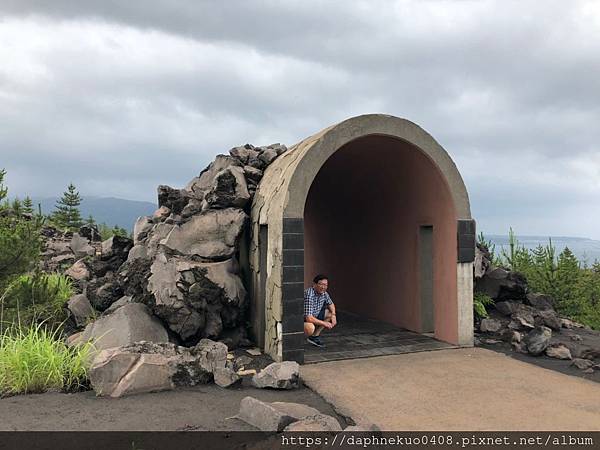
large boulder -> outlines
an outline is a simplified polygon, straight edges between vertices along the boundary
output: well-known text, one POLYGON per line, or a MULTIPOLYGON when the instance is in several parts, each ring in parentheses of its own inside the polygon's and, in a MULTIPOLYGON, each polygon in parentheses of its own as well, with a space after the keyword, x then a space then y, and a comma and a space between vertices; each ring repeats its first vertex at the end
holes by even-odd
POLYGON ((208 191, 212 189, 214 181, 218 173, 230 167, 238 167, 242 166, 241 162, 234 157, 223 155, 217 155, 214 161, 196 177, 194 178, 186 185, 185 190, 189 196, 198 200, 202 201, 208 191))
POLYGON ((531 354, 535 356, 541 355, 546 349, 549 345, 552 335, 552 331, 549 327, 541 326, 532 330, 525 336, 524 341, 527 351, 531 354))
POLYGON ((112 305, 116 301, 123 296, 123 290, 119 280, 114 274, 108 274, 103 277, 89 282, 86 288, 85 292, 92 306, 99 311, 104 311, 112 305))
POLYGON ((215 263, 202 263, 177 257, 169 258, 163 254, 159 254, 151 266, 151 275, 148 281, 148 290, 153 297, 152 308, 155 314, 162 318, 173 332, 177 334, 185 341, 200 337, 218 338, 224 326, 235 327, 241 318, 235 311, 241 311, 246 301, 246 292, 242 282, 237 273, 237 266, 233 259, 215 263))
POLYGON ((66 275, 77 281, 89 280, 90 276, 90 272, 88 268, 83 259, 80 259, 73 264, 69 269, 65 271, 65 275, 66 275))
POLYGON ((240 404, 240 409, 237 418, 257 428, 262 431, 281 431, 290 424, 305 417, 320 414, 320 412, 314 408, 302 404, 282 402, 274 402, 270 403, 261 401, 252 397, 244 397, 240 404))
POLYGON ((526 296, 527 284, 525 279, 519 272, 511 272, 501 268, 495 268, 486 272, 482 278, 476 279, 475 288, 476 292, 480 292, 488 295, 493 299, 497 301, 508 300, 512 299, 517 300, 523 300, 526 296))
MULTIPOLYGON (((153 258, 161 249, 161 245, 164 240, 175 227, 175 224, 169 224, 162 222, 155 225, 148 233, 146 241, 144 242, 143 251, 138 253, 141 255, 146 255, 142 257, 153 258)), ((133 259, 130 254, 128 259, 133 259)), ((139 246, 135 246, 135 248, 139 246)))
POLYGON ((192 255, 211 260, 222 260, 230 258, 234 253, 247 218, 243 210, 235 208, 227 208, 218 210, 207 210, 203 214, 194 216, 187 222, 174 227, 162 242, 164 246, 183 255, 192 255))
POLYGON ((489 251, 486 247, 479 243, 477 243, 475 248, 474 271, 474 277, 477 279, 482 278, 491 266, 491 255, 489 251))
POLYGON ((252 144, 245 144, 247 145, 232 148, 229 152, 231 156, 239 160, 243 164, 247 164, 251 158, 255 159, 258 158, 259 153, 252 144))
POLYGON ((146 238, 149 232, 152 228, 154 224, 151 219, 146 216, 140 216, 136 221, 134 225, 133 236, 133 241, 134 245, 137 245, 146 238))
POLYGON ((243 168, 233 166, 222 170, 216 174, 210 190, 206 193, 205 198, 208 207, 218 209, 233 207, 243 208, 250 198, 244 173, 243 168))
POLYGON ((89 243, 90 241, 86 238, 81 236, 77 233, 74 233, 69 245, 70 248, 74 254, 76 259, 82 258, 86 256, 91 256, 95 255, 95 249, 89 243))
POLYGON ((179 215, 189 201, 189 193, 184 189, 175 189, 165 185, 159 185, 157 189, 158 199, 158 204, 159 208, 163 206, 167 207, 172 212, 179 215))
POLYGON ((552 310, 555 308, 553 307, 554 301, 551 296, 539 293, 528 293, 526 296, 526 303, 539 310, 552 310))
POLYGON ((74 319, 77 326, 81 326, 85 325, 87 321, 95 316, 95 311, 87 298, 84 294, 77 294, 70 298, 67 304, 67 307, 74 319))
POLYGON ((129 345, 139 341, 164 342, 168 342, 169 340, 167 332, 159 320, 154 317, 145 305, 137 303, 130 303, 118 309, 111 314, 100 318, 93 322, 87 325, 78 342, 84 342, 92 340, 96 352, 109 348, 129 345))
POLYGON ((292 361, 286 361, 282 362, 274 362, 252 377, 252 382, 255 387, 262 388, 285 389, 293 389, 299 387, 299 363, 292 361))
POLYGON ((560 331, 561 327, 561 321, 558 315, 555 311, 550 309, 539 311, 536 315, 536 325, 544 325, 550 328, 555 331, 560 331))
POLYGON ((480 331, 486 333, 494 333, 499 331, 502 327, 502 322, 496 319, 490 318, 485 318, 481 320, 480 327, 480 331))
POLYGON ((167 390, 173 389, 177 386, 190 386, 207 383, 213 380, 215 370, 221 370, 225 367, 227 348, 222 344, 203 339, 195 348, 180 347, 170 343, 138 342, 125 346, 103 350, 95 357, 90 370, 90 381, 97 394, 115 397, 139 393, 167 390))
POLYGON ((173 259, 169 260, 163 253, 157 255, 150 269, 151 273, 148 282, 148 290, 153 297, 151 306, 154 313, 165 321, 168 327, 185 341, 196 336, 199 330, 205 327, 205 316, 193 307, 186 298, 181 274, 177 270, 177 261, 173 259))
POLYGON ((117 235, 113 235, 113 236, 106 240, 102 242, 102 259, 107 260, 114 257, 117 257, 123 261, 127 259, 128 254, 130 250, 133 246, 133 241, 129 238, 117 235))
POLYGON ((573 359, 569 348, 562 344, 558 345, 549 347, 546 348, 545 352, 548 357, 559 359, 568 360, 573 359))
POLYGON ((101 236, 96 225, 92 224, 85 224, 79 228, 79 235, 87 239, 92 242, 101 242, 101 236))

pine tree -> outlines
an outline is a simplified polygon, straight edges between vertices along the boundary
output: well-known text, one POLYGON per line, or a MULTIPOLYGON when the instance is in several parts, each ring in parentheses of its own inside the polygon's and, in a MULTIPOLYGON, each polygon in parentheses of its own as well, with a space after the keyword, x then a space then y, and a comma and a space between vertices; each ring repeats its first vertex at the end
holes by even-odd
POLYGON ((96 225, 96 222, 92 215, 90 214, 86 220, 86 224, 89 225, 96 225))
POLYGON ((55 210, 52 215, 52 221, 59 227, 74 231, 80 228, 82 224, 81 214, 78 206, 81 204, 81 198, 74 185, 70 183, 60 200, 56 202, 55 210))
POLYGON ((19 215, 23 212, 23 207, 22 203, 17 196, 13 201, 11 206, 11 210, 12 208, 14 214, 19 215))
MULTIPOLYGON (((41 237, 39 232, 43 222, 37 218, 30 220, 14 214, 0 214, 0 293, 6 286, 9 281, 15 276, 25 272, 33 267, 41 249, 41 237)), ((6 173, 5 170, 0 170, 0 210, 6 210, 12 207, 5 200, 8 190, 3 184, 4 177, 6 173)))
POLYGON ((559 302, 559 309, 568 314, 575 314, 578 308, 575 287, 578 283, 580 275, 580 267, 579 262, 575 256, 569 248, 567 246, 560 254, 558 258, 556 275, 557 287, 557 299, 559 302))
POLYGON ((23 210, 24 212, 29 214, 33 214, 33 204, 31 198, 28 196, 26 196, 23 202, 22 207, 23 205, 23 210))

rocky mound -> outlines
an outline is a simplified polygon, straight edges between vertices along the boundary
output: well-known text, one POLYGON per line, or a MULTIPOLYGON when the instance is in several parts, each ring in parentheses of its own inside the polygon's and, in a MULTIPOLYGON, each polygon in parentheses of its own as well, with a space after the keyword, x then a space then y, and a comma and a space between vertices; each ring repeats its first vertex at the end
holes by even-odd
MULTIPOLYGON (((288 148, 279 144, 259 148, 248 144, 231 150, 229 155, 218 155, 212 163, 182 189, 162 185, 158 187, 158 208, 152 216, 140 217, 134 225, 133 239, 116 236, 102 243, 97 242, 97 230, 89 226, 70 236, 49 231, 44 268, 51 270, 68 261, 71 265, 66 272, 76 281, 79 292, 68 304, 75 323, 88 326, 83 334, 86 338, 97 338, 94 328, 105 332, 126 323, 129 331, 117 336, 121 346, 130 335, 143 340, 143 332, 135 328, 138 321, 124 317, 106 319, 119 309, 124 314, 135 309, 121 309, 129 303, 143 303, 154 320, 152 327, 152 337, 157 336, 156 323, 165 328, 165 339, 191 348, 204 338, 222 341, 230 347, 247 344, 247 289, 240 276, 239 256, 241 240, 248 227, 251 201, 265 169, 288 148), (102 320, 102 326, 94 326, 93 319, 102 320)), ((81 336, 70 340, 78 341, 81 336)))
POLYGON ((492 266, 490 262, 490 256, 485 247, 477 244, 475 263, 475 291, 489 295, 495 302, 489 309, 489 318, 475 319, 476 343, 493 344, 509 343, 514 351, 535 356, 543 355, 558 359, 571 360, 574 366, 590 373, 600 369, 600 365, 596 360, 600 360, 600 333, 582 325, 560 316, 554 308, 554 299, 548 295, 530 292, 525 278, 519 273, 492 266))

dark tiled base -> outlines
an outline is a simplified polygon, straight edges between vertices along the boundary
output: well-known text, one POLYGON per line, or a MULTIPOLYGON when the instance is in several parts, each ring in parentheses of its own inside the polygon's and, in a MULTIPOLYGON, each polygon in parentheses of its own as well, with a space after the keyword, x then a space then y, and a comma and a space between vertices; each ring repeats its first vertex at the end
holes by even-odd
POLYGON ((389 324, 370 319, 366 319, 349 313, 338 312, 338 324, 331 333, 325 330, 320 334, 327 348, 318 348, 305 342, 305 353, 304 360, 306 364, 321 362, 388 355, 453 348, 458 348, 451 344, 437 340, 431 337, 399 328, 389 324))

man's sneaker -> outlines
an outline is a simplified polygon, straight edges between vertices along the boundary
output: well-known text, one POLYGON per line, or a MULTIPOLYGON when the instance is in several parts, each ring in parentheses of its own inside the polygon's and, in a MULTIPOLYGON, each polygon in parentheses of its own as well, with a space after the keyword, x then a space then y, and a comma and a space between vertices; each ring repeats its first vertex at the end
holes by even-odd
POLYGON ((308 342, 318 347, 325 347, 319 336, 309 336, 307 339, 308 342))

